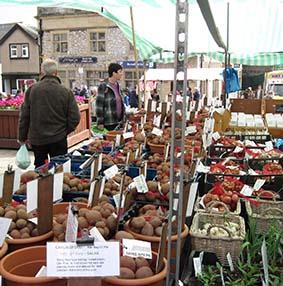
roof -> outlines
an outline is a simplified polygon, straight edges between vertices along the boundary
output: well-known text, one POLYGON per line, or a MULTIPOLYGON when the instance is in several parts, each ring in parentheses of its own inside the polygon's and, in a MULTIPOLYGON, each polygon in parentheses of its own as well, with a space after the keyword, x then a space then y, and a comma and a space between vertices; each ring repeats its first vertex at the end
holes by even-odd
POLYGON ((31 38, 36 41, 38 37, 38 33, 35 27, 30 26, 22 23, 10 23, 6 24, 0 24, 0 44, 2 44, 16 29, 20 29, 25 33, 31 38))

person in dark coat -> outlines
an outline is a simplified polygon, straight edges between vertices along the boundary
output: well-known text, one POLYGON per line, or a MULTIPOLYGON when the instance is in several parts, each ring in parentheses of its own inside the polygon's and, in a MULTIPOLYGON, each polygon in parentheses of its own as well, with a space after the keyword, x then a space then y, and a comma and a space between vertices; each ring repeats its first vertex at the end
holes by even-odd
POLYGON ((131 108, 138 108, 139 104, 138 93, 137 95, 136 89, 132 87, 129 91, 129 104, 131 108))
POLYGON ((21 107, 20 113, 18 135, 18 140, 20 144, 25 144, 29 139, 35 158, 35 167, 43 166, 48 159, 48 154, 50 157, 67 154, 67 135, 75 130, 80 121, 80 112, 72 91, 63 86, 57 74, 58 71, 57 62, 48 58, 42 63, 41 68, 43 76, 40 81, 29 87, 26 92, 24 102, 21 107))

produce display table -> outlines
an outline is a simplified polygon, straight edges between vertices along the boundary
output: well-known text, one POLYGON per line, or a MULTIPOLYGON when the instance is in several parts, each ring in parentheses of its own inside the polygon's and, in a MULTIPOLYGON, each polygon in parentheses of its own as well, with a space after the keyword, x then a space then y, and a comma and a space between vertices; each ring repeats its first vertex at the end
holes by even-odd
MULTIPOLYGON (((19 144, 17 142, 17 138, 19 115, 19 110, 0 110, 0 148, 8 148, 15 149, 19 148, 19 144)), ((90 112, 90 108, 88 104, 83 104, 79 106, 81 118, 80 122, 75 131, 71 133, 68 137, 68 148, 90 137, 91 119, 90 112)))

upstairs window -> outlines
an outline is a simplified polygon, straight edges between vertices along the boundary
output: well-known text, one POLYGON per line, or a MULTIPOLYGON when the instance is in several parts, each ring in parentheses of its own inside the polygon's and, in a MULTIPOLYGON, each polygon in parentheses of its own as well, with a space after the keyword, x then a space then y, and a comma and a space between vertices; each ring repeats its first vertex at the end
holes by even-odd
POLYGON ((105 52, 106 50, 106 41, 105 32, 91 32, 90 35, 90 48, 92 52, 105 52))
POLYGON ((28 44, 22 44, 21 46, 21 50, 22 58, 29 58, 29 48, 28 44))
POLYGON ((17 45, 10 45, 10 57, 13 58, 17 58, 18 56, 17 45))
POLYGON ((62 33, 60 34, 53 34, 53 52, 56 53, 67 53, 68 49, 67 33, 62 33))

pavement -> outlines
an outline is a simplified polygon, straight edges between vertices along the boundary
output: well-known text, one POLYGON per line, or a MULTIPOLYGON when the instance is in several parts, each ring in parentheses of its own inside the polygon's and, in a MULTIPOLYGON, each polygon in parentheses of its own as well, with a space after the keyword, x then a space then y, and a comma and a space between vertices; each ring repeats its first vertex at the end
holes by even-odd
MULTIPOLYGON (((15 165, 16 154, 18 150, 8 149, 0 149, 0 174, 3 174, 7 169, 8 165, 12 165, 14 170, 15 169, 18 167, 15 165)), ((84 145, 88 144, 90 140, 87 140, 80 143, 69 148, 68 152, 72 152, 74 150, 79 148, 84 145)), ((33 164, 34 160, 34 156, 32 151, 30 151, 29 154, 30 154, 31 164, 29 168, 27 169, 34 169, 34 165, 33 164)))

